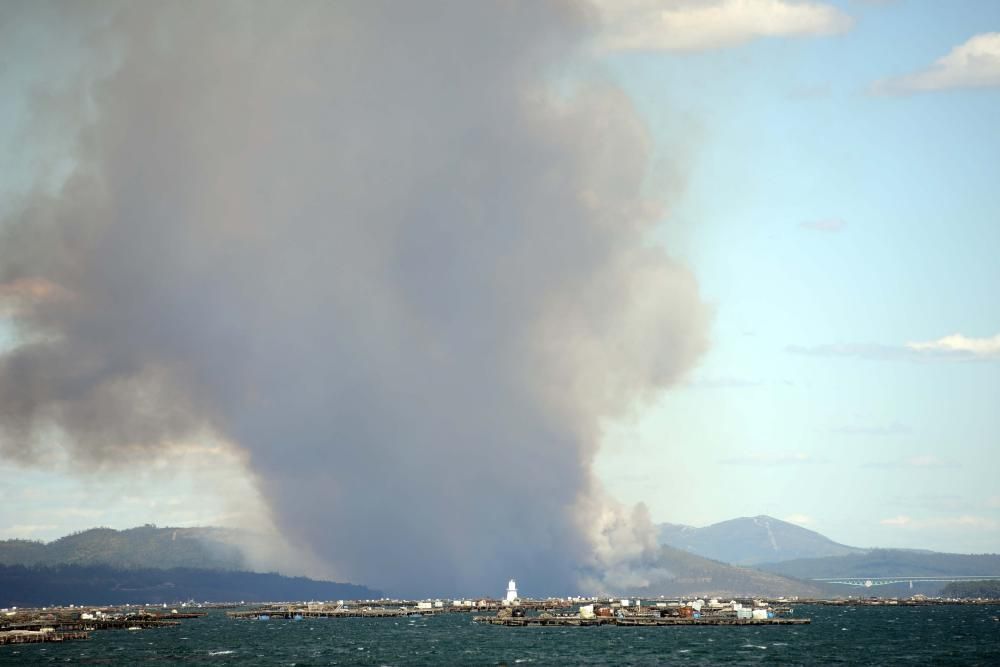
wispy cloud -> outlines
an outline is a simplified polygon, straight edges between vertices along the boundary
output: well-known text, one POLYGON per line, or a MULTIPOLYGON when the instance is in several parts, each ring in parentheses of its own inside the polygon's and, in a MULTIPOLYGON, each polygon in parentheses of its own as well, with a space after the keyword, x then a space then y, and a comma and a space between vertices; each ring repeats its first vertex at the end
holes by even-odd
POLYGON ((952 468, 960 466, 957 462, 950 460, 942 459, 934 455, 926 454, 920 454, 897 460, 867 463, 862 466, 868 468, 915 469, 948 468, 952 468))
POLYGON ((787 95, 789 99, 796 100, 812 100, 826 98, 831 95, 831 86, 827 83, 822 84, 804 85, 797 86, 791 89, 787 95))
POLYGON ((891 526, 905 526, 910 525, 913 521, 911 517, 904 515, 897 515, 899 516, 883 519, 878 522, 882 525, 891 526))
POLYGON ((60 527, 54 524, 16 524, 8 527, 4 530, 4 534, 17 538, 33 538, 38 534, 48 532, 60 527))
POLYGON ((912 494, 893 496, 890 501, 891 506, 909 509, 918 508, 930 511, 971 512, 982 508, 982 504, 973 502, 959 494, 953 493, 920 492, 912 494))
POLYGON ((759 381, 750 379, 737 377, 724 376, 722 377, 714 377, 696 378, 687 382, 685 386, 690 388, 703 389, 746 388, 758 387, 762 384, 759 381))
POLYGON ((787 516, 783 518, 784 521, 792 523, 803 526, 810 525, 814 522, 810 516, 803 514, 799 513, 795 513, 787 516))
POLYGON ((953 462, 945 461, 933 455, 919 455, 910 458, 905 461, 906 464, 911 467, 925 468, 930 467, 952 467, 958 465, 953 462))
POLYGON ((735 457, 719 460, 718 463, 725 465, 750 466, 776 466, 822 464, 827 463, 826 459, 820 459, 804 453, 780 453, 776 454, 766 453, 754 453, 743 456, 735 457))
POLYGON ((911 356, 905 347, 870 343, 840 343, 836 344, 825 344, 810 346, 792 345, 786 346, 786 351, 793 354, 821 357, 847 357, 874 360, 906 359, 911 356))
POLYGON ((598 7, 605 24, 607 48, 615 50, 649 50, 694 51, 734 47, 759 38, 831 35, 849 30, 854 22, 852 18, 833 5, 822 2, 781 0, 660 0, 599 0, 598 7))
POLYGON ((971 515, 964 515, 953 517, 936 517, 925 519, 916 519, 907 515, 898 515, 898 516, 886 518, 879 521, 881 525, 886 526, 919 530, 928 529, 950 529, 963 528, 994 531, 1000 529, 1000 523, 994 518, 971 515))
POLYGON ((979 88, 1000 86, 1000 31, 975 35, 967 41, 955 47, 947 54, 925 69, 898 77, 889 78, 876 82, 871 88, 871 92, 878 94, 895 95, 963 88, 979 88))
POLYGON ((886 361, 897 360, 924 361, 981 361, 1000 360, 1000 334, 992 337, 980 338, 972 338, 956 333, 936 340, 921 342, 909 342, 902 345, 890 345, 871 343, 845 343, 816 345, 812 346, 790 345, 785 348, 788 353, 818 357, 839 357, 886 361))
POLYGON ((830 433, 849 436, 863 436, 882 437, 899 436, 906 435, 911 433, 911 429, 907 426, 898 422, 894 422, 888 425, 879 425, 875 426, 865 425, 848 425, 838 426, 830 429, 830 433))
POLYGON ((959 333, 955 333, 932 341, 920 342, 910 342, 905 345, 908 349, 921 353, 954 355, 969 356, 979 358, 995 358, 1000 357, 1000 334, 985 338, 970 338, 959 333))
POLYGON ((834 233, 842 231, 846 226, 846 222, 838 218, 833 218, 829 219, 824 219, 800 222, 799 227, 806 230, 819 232, 834 233))

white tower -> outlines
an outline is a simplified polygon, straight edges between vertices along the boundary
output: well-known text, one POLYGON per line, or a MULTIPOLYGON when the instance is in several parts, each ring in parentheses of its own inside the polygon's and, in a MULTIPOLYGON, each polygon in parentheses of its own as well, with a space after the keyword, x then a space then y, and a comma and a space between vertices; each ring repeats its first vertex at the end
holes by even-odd
POLYGON ((516 583, 514 579, 511 579, 508 584, 505 598, 505 602, 511 603, 518 599, 518 593, 516 587, 516 583))

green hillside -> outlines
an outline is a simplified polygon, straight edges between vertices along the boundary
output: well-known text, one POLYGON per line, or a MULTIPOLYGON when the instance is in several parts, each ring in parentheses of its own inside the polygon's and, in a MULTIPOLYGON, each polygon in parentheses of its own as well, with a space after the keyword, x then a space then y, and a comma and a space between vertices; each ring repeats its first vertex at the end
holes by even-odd
POLYGON ((982 580, 980 581, 972 581, 952 582, 945 586, 941 593, 942 596, 953 598, 982 599, 1000 599, 1000 581, 994 580, 982 580))
POLYGON ((193 567, 226 570, 246 569, 246 562, 235 540, 237 532, 220 528, 163 528, 148 525, 120 531, 108 528, 96 528, 69 535, 47 543, 23 540, 0 540, 0 564, 36 566, 61 565, 106 565, 121 569, 165 569, 181 567, 193 567))
POLYGON ((212 601, 243 601, 369 599, 380 597, 381 593, 363 586, 297 577, 287 577, 276 574, 184 568, 166 569, 119 569, 103 565, 71 565, 26 567, 0 565, 0 607, 69 604, 149 604, 172 603, 194 599, 212 601))

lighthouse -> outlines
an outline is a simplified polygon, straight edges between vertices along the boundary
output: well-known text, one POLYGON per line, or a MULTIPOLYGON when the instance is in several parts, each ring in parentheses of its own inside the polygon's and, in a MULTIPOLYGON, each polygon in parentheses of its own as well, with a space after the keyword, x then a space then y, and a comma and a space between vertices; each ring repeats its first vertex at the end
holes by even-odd
POLYGON ((504 600, 505 603, 510 604, 518 599, 518 594, 516 586, 516 583, 514 579, 510 579, 508 585, 506 593, 504 600))

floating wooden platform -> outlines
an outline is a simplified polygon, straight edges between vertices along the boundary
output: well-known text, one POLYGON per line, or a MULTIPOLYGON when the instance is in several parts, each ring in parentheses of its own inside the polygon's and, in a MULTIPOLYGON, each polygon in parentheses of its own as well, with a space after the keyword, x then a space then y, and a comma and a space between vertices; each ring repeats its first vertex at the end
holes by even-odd
POLYGON ((125 618, 121 619, 99 619, 75 620, 63 622, 57 621, 34 621, 8 625, 4 629, 12 631, 38 631, 45 627, 52 627, 61 632, 65 631, 70 632, 90 630, 125 629, 132 627, 149 628, 178 626, 181 622, 172 620, 125 618))
POLYGON ((812 619, 804 618, 738 619, 730 617, 677 618, 643 617, 627 617, 623 618, 609 617, 581 618, 577 616, 556 616, 552 617, 538 616, 510 617, 478 616, 472 620, 479 623, 512 627, 541 626, 593 626, 604 625, 627 626, 677 626, 710 625, 715 626, 774 625, 801 625, 810 623, 812 619))
POLYGON ((53 642, 60 642, 74 640, 82 640, 88 638, 88 632, 48 632, 26 631, 0 631, 0 645, 53 642))
POLYGON ((266 616, 272 619, 293 619, 298 616, 304 618, 391 618, 411 616, 432 616, 447 613, 440 609, 417 609, 407 610, 374 608, 372 609, 322 610, 260 609, 244 611, 227 612, 228 617, 236 619, 251 619, 256 620, 266 616))

